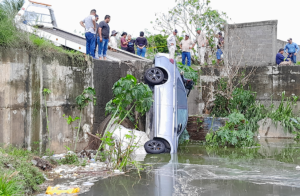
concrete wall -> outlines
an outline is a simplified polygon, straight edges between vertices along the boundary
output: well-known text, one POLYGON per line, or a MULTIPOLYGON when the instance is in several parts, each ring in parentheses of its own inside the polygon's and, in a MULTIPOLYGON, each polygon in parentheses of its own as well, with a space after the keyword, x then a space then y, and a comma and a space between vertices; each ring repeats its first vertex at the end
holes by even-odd
MULTIPOLYGON (((280 102, 282 97, 282 92, 285 91, 286 98, 295 95, 300 96, 300 88, 298 84, 300 83, 300 66, 262 66, 257 68, 255 72, 249 80, 248 84, 251 88, 251 90, 257 93, 257 100, 261 101, 261 103, 267 106, 271 104, 271 99, 277 106, 280 102)), ((202 87, 201 99, 206 103, 212 96, 212 92, 214 89, 214 85, 217 80, 223 76, 224 78, 224 67, 202 67, 202 74, 200 78, 202 87), (214 73, 212 77, 210 74, 214 73)), ((253 67, 247 67, 245 72, 246 76, 253 67)), ((295 111, 300 110, 300 103, 295 107, 295 111)))
POLYGON ((97 105, 95 108, 91 103, 84 111, 81 125, 80 140, 77 149, 81 149, 87 145, 88 141, 88 136, 85 132, 92 132, 105 117, 104 113, 105 105, 112 97, 112 92, 111 88, 116 81, 127 74, 132 74, 138 78, 138 80, 143 80, 143 70, 153 65, 151 62, 139 61, 112 62, 104 61, 98 61, 85 63, 80 66, 64 55, 55 55, 55 57, 40 57, 21 50, 15 50, 0 48, 0 144, 9 144, 24 148, 44 151, 48 149, 52 150, 58 153, 65 151, 65 145, 73 149, 76 136, 76 128, 78 125, 78 120, 68 125, 63 115, 75 117, 80 115, 75 103, 75 97, 79 95, 87 87, 95 87, 97 94, 97 105), (45 109, 44 98, 41 91, 45 88, 49 88, 52 92, 47 98, 47 111, 49 119, 50 143, 48 138, 46 114, 45 109))
MULTIPOLYGON (((10 144, 25 148, 39 150, 44 150, 48 148, 57 152, 62 151, 65 145, 73 148, 75 133, 75 127, 79 124, 68 125, 63 115, 79 116, 79 112, 75 107, 74 101, 76 96, 82 92, 84 88, 89 86, 93 87, 92 72, 92 67, 88 64, 78 67, 72 63, 72 61, 65 56, 58 56, 57 58, 45 57, 41 58, 21 50, 1 49, 0 50, 0 139, 0 143, 5 144, 10 144), (45 112, 44 98, 41 91, 45 88, 51 89, 52 93, 47 98, 47 106, 49 119, 50 143, 48 141, 47 123, 45 112)), ((84 112, 82 123, 85 131, 89 131, 92 125, 93 115, 93 107, 91 104, 84 112)), ((80 148, 86 145, 83 132, 81 134, 81 143, 77 146, 80 148)))
MULTIPOLYGON (((112 88, 115 82, 119 80, 121 77, 125 77, 128 74, 135 76, 139 82, 144 82, 144 74, 145 70, 152 67, 152 62, 142 61, 125 61, 120 63, 116 62, 102 61, 94 61, 94 73, 93 71, 94 78, 94 84, 96 92, 97 99, 97 103, 95 107, 95 120, 93 128, 93 132, 95 133, 99 127, 100 123, 105 119, 105 109, 106 103, 112 99, 113 95, 112 88)), ((141 120, 141 124, 145 124, 145 120, 143 117, 141 120)), ((140 130, 144 130, 144 126, 140 126, 140 130)))
POLYGON ((247 23, 237 24, 230 24, 226 25, 225 30, 225 42, 224 55, 225 63, 232 65, 238 65, 243 66, 247 65, 256 66, 271 65, 275 65, 275 59, 277 51, 277 20, 272 21, 267 21, 247 23))

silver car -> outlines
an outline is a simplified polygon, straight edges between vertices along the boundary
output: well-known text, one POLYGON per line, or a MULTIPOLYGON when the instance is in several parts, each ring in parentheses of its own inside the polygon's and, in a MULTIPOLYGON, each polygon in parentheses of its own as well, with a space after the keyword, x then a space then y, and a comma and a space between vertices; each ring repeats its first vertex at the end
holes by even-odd
POLYGON ((173 59, 168 59, 165 55, 157 54, 154 61, 155 67, 148 69, 145 73, 145 82, 154 90, 154 101, 153 106, 150 112, 150 141, 146 142, 144 146, 147 153, 157 154, 164 153, 177 153, 178 143, 178 139, 186 127, 188 118, 188 111, 187 96, 192 88, 193 82, 184 78, 182 73, 180 73, 173 59))

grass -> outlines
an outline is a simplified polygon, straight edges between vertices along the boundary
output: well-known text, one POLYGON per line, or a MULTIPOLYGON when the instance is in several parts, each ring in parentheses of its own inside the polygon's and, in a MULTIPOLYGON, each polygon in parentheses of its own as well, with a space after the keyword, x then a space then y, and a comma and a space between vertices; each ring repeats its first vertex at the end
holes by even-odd
POLYGON ((24 190, 23 192, 22 187, 18 182, 19 180, 17 176, 18 174, 18 172, 14 172, 9 174, 0 175, 0 196, 7 196, 22 195, 24 194, 24 190))
POLYGON ((38 191, 39 189, 38 185, 42 184, 45 180, 42 171, 33 165, 31 162, 34 156, 34 154, 26 150, 13 147, 10 146, 5 148, 0 148, 0 196, 19 195, 31 195, 34 191, 38 191), (5 191, 11 191, 12 189, 16 190, 19 194, 5 194, 5 191))

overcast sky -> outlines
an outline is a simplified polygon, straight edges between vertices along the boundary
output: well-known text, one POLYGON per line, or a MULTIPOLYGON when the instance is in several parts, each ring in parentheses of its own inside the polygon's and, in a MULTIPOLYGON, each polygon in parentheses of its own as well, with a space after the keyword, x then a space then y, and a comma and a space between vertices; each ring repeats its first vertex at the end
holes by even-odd
MULTIPOLYGON (((106 14, 111 15, 111 20, 110 24, 111 30, 124 31, 137 36, 140 31, 146 28, 152 31, 153 28, 149 21, 155 21, 155 13, 160 12, 167 12, 168 9, 173 7, 175 3, 175 0, 150 0, 148 1, 142 0, 77 0, 35 0, 35 1, 47 3, 52 5, 55 11, 56 18, 58 23, 58 27, 73 32, 76 30, 84 31, 79 25, 79 21, 88 15, 91 9, 96 9, 101 20, 106 14)), ((292 37, 295 42, 300 44, 300 36, 298 20, 300 4, 300 0, 245 0, 211 0, 211 5, 213 9, 226 12, 231 19, 230 23, 239 23, 270 20, 278 20, 278 39, 285 40, 288 38, 292 37)))

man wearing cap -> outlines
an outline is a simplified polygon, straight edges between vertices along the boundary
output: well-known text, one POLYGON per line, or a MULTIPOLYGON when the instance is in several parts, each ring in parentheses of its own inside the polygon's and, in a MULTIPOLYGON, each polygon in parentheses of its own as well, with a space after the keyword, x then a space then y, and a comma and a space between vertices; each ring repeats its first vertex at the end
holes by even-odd
POLYGON ((197 42, 198 46, 198 53, 200 61, 200 65, 204 65, 204 57, 205 55, 207 42, 206 35, 202 30, 201 28, 197 28, 197 36, 193 46, 191 47, 193 48, 197 42))
POLYGON ((113 30, 111 35, 109 44, 113 51, 117 51, 114 49, 117 48, 117 42, 116 35, 119 33, 117 32, 114 30, 113 30))
POLYGON ((96 21, 95 14, 96 16, 96 11, 94 8, 92 11, 91 9, 90 15, 81 21, 80 20, 80 25, 85 28, 86 46, 86 54, 92 56, 94 59, 95 57, 95 48, 96 30, 96 21))
POLYGON ((292 42, 292 38, 290 38, 289 40, 288 38, 288 43, 286 45, 284 49, 288 55, 288 59, 289 57, 293 63, 296 64, 297 60, 296 62, 296 54, 298 53, 299 49, 298 45, 297 44, 292 42))
POLYGON ((276 61, 277 65, 291 65, 291 61, 287 59, 287 58, 283 56, 284 50, 282 47, 277 54, 276 57, 276 61))
POLYGON ((176 40, 177 30, 175 29, 171 35, 167 38, 167 42, 169 53, 169 57, 170 59, 174 59, 175 55, 176 45, 176 40))
POLYGON ((182 51, 182 64, 186 65, 185 64, 185 60, 187 57, 187 65, 190 66, 191 64, 191 60, 190 49, 192 49, 193 42, 189 39, 189 35, 187 34, 186 34, 184 39, 180 42, 180 47, 182 51))

